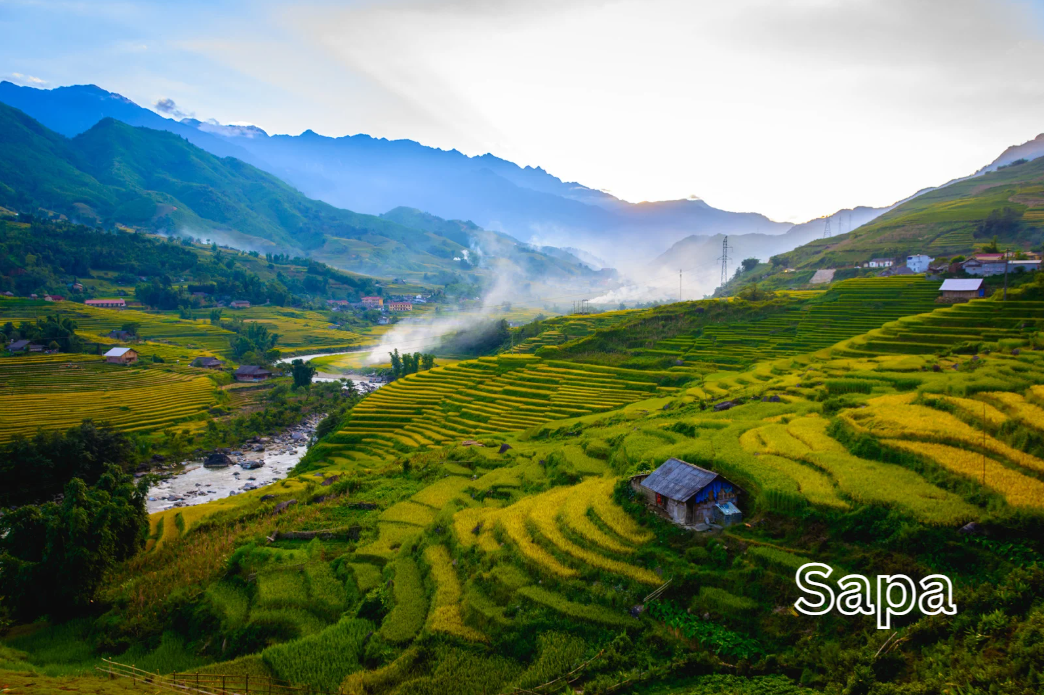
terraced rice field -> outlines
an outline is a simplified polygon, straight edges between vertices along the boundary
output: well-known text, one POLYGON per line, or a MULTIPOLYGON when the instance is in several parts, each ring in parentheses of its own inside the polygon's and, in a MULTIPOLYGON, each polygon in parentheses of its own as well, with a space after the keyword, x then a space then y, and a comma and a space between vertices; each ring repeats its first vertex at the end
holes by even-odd
POLYGON ((342 449, 380 458, 394 458, 397 451, 410 447, 421 447, 506 432, 522 430, 556 420, 607 411, 641 400, 672 393, 677 389, 657 385, 668 373, 618 369, 544 360, 535 357, 503 355, 461 362, 412 375, 392 383, 363 400, 353 411, 347 424, 338 434, 321 444, 334 457, 342 449))
POLYGON ((305 311, 291 308, 259 306, 236 310, 226 309, 223 313, 223 318, 240 318, 247 322, 254 321, 261 323, 280 336, 278 346, 280 350, 300 353, 304 351, 315 352, 342 350, 371 343, 384 327, 376 327, 372 334, 363 334, 333 328, 327 319, 328 314, 315 311, 305 311))
POLYGON ((191 373, 187 370, 164 366, 124 366, 107 364, 98 356, 57 354, 53 355, 33 355, 0 359, 0 441, 6 441, 17 435, 30 435, 38 429, 64 429, 77 425, 87 417, 99 423, 106 422, 128 431, 150 431, 197 416, 215 403, 215 384, 210 378, 191 373))
MULTIPOLYGON (((235 334, 202 320, 188 321, 173 315, 153 313, 128 309, 120 310, 91 307, 73 302, 50 302, 26 300, 9 300, 0 303, 0 323, 10 321, 16 324, 24 320, 33 321, 37 318, 58 312, 76 321, 78 334, 90 342, 118 343, 100 337, 115 329, 119 329, 126 323, 139 323, 138 336, 151 343, 166 344, 176 349, 160 356, 166 358, 172 356, 192 358, 201 354, 224 354, 229 348, 229 339, 235 334)), ((151 354, 162 346, 149 346, 151 351, 144 346, 140 353, 151 354)))
POLYGON ((605 312, 598 314, 572 314, 545 320, 544 325, 546 329, 536 336, 525 339, 510 351, 519 354, 532 353, 541 347, 559 345, 565 342, 593 334, 596 330, 614 325, 633 316, 636 311, 630 310, 605 312))
POLYGON ((1009 301, 975 300, 921 314, 900 318, 864 335, 851 340, 841 347, 839 354, 858 356, 885 354, 931 354, 967 342, 995 342, 1003 340, 1026 340, 1037 332, 1036 324, 1044 314, 1044 302, 1028 301, 1009 301))
POLYGON ((638 351, 638 355, 672 356, 690 363, 710 363, 722 369, 743 368, 757 361, 816 351, 879 327, 900 317, 931 311, 935 306, 939 284, 919 277, 898 277, 894 278, 859 278, 836 283, 832 288, 815 299, 783 311, 747 321, 709 325, 690 335, 685 335, 660 341, 653 349, 638 351))

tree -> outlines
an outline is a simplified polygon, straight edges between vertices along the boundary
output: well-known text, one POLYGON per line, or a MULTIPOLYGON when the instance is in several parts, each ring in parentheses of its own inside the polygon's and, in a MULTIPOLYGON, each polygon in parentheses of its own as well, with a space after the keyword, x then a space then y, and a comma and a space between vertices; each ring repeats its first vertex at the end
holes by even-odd
POLYGON ((313 378, 317 370, 311 364, 300 359, 295 359, 292 363, 292 375, 295 389, 300 388, 306 388, 310 387, 313 378))
POLYGON ((222 310, 219 308, 215 308, 210 311, 209 317, 210 323, 216 325, 220 325, 222 314, 222 310))
POLYGON ((742 268, 744 272, 748 272, 752 270, 760 263, 759 259, 755 258, 745 258, 741 263, 742 268))
POLYGON ((121 330, 137 337, 140 326, 140 322, 127 322, 122 325, 121 330))
POLYGON ((421 369, 425 370, 429 370, 433 368, 435 360, 435 356, 432 354, 426 354, 428 353, 422 355, 421 365, 421 369))
POLYGON ((395 379, 399 378, 403 373, 403 362, 401 357, 397 348, 390 354, 390 359, 392 371, 392 378, 395 379))
POLYGON ((144 544, 149 525, 146 503, 148 480, 144 479, 136 484, 133 478, 110 464, 92 487, 79 478, 73 478, 64 487, 64 496, 60 502, 48 502, 41 505, 25 505, 0 517, 0 593, 11 612, 19 619, 28 621, 45 614, 54 617, 62 617, 88 606, 107 572, 118 563, 135 554, 144 544))
POLYGON ((65 431, 41 431, 31 438, 19 437, 0 448, 0 506, 13 506, 47 501, 59 494, 70 478, 80 478, 90 485, 96 482, 108 464, 128 467, 134 457, 132 444, 125 434, 109 427, 98 427, 89 419, 65 431))

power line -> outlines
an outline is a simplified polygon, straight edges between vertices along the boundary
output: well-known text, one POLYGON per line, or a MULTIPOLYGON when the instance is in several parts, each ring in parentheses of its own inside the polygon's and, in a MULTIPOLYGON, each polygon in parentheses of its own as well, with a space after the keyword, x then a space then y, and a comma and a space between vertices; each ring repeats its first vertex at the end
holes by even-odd
POLYGON ((729 252, 734 250, 733 248, 728 246, 728 237, 727 235, 723 238, 722 247, 722 255, 718 260, 722 261, 720 286, 724 288, 728 280, 728 272, 729 252))

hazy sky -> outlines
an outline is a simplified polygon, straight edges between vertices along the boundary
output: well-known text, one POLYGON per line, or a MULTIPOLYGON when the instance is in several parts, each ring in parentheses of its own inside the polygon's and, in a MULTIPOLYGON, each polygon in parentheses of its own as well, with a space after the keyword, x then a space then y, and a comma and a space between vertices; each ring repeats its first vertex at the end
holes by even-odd
POLYGON ((41 87, 93 83, 150 107, 163 98, 201 119, 254 123, 273 133, 371 134, 475 154, 490 153, 635 201, 700 196, 718 208, 761 212, 779 220, 800 221, 854 205, 886 205, 921 188, 973 172, 1008 147, 1044 132, 1044 5, 1000 0, 719 0, 715 2, 663 0, 417 0, 402 2, 155 2, 0 0, 0 78, 41 87))

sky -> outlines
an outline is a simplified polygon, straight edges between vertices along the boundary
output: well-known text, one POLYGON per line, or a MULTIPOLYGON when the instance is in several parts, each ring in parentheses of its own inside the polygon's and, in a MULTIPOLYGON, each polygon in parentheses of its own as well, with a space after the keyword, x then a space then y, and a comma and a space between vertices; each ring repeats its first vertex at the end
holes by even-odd
POLYGON ((761 212, 776 220, 798 222, 857 205, 882 206, 983 167, 1008 146, 1030 140, 1044 129, 1044 3, 1003 0, 441 0, 294 2, 0 0, 0 78, 41 88, 92 83, 154 109, 228 123, 253 123, 272 133, 369 134, 479 155, 487 152, 635 202, 697 196, 724 210, 761 212))

